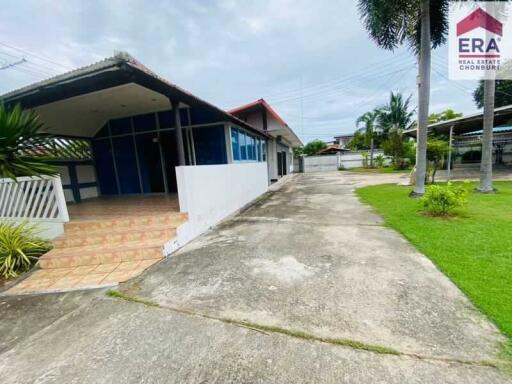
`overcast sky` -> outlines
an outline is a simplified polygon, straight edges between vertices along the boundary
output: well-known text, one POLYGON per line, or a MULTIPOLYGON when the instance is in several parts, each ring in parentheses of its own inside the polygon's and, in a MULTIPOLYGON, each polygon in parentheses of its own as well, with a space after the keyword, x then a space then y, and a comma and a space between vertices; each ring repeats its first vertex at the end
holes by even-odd
MULTIPOLYGON (((355 0, 323 1, 298 0, 244 1, 225 0, 149 1, 108 0, 102 1, 2 0, 0 16, 0 67, 25 59, 24 63, 0 70, 0 94, 76 67, 89 64, 111 55, 116 51, 126 51, 158 74, 222 108, 227 109, 264 97, 300 136, 306 142, 316 138, 329 141, 334 135, 353 132, 355 119, 362 113, 386 102, 392 90, 412 95, 415 106, 415 57, 406 49, 389 52, 379 48, 369 39, 360 21, 355 0)), ((433 54, 431 112, 438 112, 449 107, 467 114, 477 111, 471 96, 475 82, 447 81, 447 47, 442 47, 433 54)))

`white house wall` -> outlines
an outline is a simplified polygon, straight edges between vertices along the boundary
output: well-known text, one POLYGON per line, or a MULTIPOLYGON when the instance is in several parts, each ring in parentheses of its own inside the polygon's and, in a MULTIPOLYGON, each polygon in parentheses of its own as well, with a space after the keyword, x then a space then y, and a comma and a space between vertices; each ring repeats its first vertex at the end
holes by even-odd
POLYGON ((176 167, 176 174, 180 211, 188 213, 188 222, 179 229, 178 236, 180 245, 182 245, 205 231, 267 191, 268 187, 267 162, 254 162, 252 163, 238 163, 218 165, 188 166, 182 166, 176 167))

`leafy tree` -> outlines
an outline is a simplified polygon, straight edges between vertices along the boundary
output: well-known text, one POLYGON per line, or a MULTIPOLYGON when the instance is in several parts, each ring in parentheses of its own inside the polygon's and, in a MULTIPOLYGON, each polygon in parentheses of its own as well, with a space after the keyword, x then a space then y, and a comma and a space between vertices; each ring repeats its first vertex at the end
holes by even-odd
POLYGON ((293 149, 294 158, 298 158, 302 155, 304 154, 304 148, 303 146, 299 146, 294 148, 293 149))
POLYGON ((369 146, 367 142, 367 138, 366 138, 365 134, 358 131, 356 131, 353 136, 349 143, 346 146, 352 150, 362 150, 369 149, 369 146))
POLYGON ((427 163, 426 156, 428 115, 430 92, 431 49, 445 43, 448 27, 447 18, 448 0, 358 0, 358 6, 363 22, 371 38, 381 47, 392 51, 406 42, 419 57, 418 64, 418 99, 417 170, 416 184, 413 195, 422 195, 425 190, 425 178, 427 163))
POLYGON ((57 173, 56 167, 47 163, 48 157, 44 155, 52 145, 52 137, 41 131, 43 125, 36 114, 32 112, 24 111, 18 104, 11 110, 7 110, 4 105, 0 105, 0 177, 6 177, 14 179, 19 176, 30 176, 53 175, 57 173))
MULTIPOLYGON (((506 106, 512 104, 512 80, 495 80, 495 107, 501 107, 506 106)), ((478 85, 473 94, 473 98, 478 108, 483 108, 484 104, 484 81, 480 80, 478 85)))
POLYGON ((356 121, 356 126, 364 125, 357 130, 364 134, 366 138, 370 143, 370 154, 369 152, 370 167, 374 166, 373 156, 374 150, 375 139, 378 134, 379 130, 376 125, 376 122, 379 115, 379 110, 374 110, 365 113, 359 117, 356 121))
POLYGON ((316 139, 306 144, 303 149, 303 153, 306 155, 310 156, 315 155, 319 152, 327 147, 326 143, 320 140, 316 139))
POLYGON ((437 170, 441 168, 443 162, 445 157, 449 152, 449 145, 447 141, 441 139, 435 138, 429 138, 427 145, 427 158, 429 162, 429 173, 431 177, 431 183, 435 183, 435 177, 437 170))
POLYGON ((430 124, 432 124, 437 123, 443 121, 454 119, 460 117, 464 116, 463 115, 462 113, 456 112, 452 109, 446 109, 446 110, 440 113, 431 113, 428 118, 429 125, 430 124))

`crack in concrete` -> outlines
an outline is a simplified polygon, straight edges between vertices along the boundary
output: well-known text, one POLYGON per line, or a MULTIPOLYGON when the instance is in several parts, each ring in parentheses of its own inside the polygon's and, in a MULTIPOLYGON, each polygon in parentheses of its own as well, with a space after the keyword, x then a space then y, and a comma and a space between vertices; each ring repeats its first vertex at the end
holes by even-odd
POLYGON ((212 315, 191 310, 161 305, 155 302, 134 296, 127 295, 117 290, 110 290, 105 294, 109 297, 170 311, 184 315, 211 320, 218 321, 235 326, 252 330, 267 335, 274 333, 296 338, 307 341, 317 342, 345 347, 368 352, 385 355, 401 356, 421 360, 484 367, 489 367, 499 369, 500 365, 496 362, 490 361, 465 360, 456 358, 429 356, 413 353, 399 351, 389 347, 378 345, 369 344, 355 340, 349 339, 341 339, 318 336, 302 331, 274 326, 260 324, 212 315))
POLYGON ((245 217, 233 218, 232 221, 241 222, 272 222, 286 224, 297 224, 312 225, 332 227, 351 227, 355 226, 374 227, 387 227, 383 224, 377 223, 353 223, 341 224, 335 223, 337 224, 323 222, 307 221, 291 219, 287 219, 268 217, 263 217, 247 216, 245 217))

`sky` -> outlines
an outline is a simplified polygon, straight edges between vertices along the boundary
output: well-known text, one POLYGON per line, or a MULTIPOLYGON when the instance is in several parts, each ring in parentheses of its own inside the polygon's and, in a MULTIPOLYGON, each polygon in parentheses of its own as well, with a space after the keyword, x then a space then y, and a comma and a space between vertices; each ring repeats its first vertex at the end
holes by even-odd
MULTIPOLYGON (((3 0, 0 15, 0 69, 0 94, 72 69, 93 63, 120 51, 126 51, 156 73, 221 108, 228 109, 262 98, 267 100, 304 142, 319 139, 329 142, 336 135, 353 133, 358 115, 386 103, 392 90, 412 96, 411 105, 416 106, 416 58, 406 47, 391 52, 380 48, 369 38, 362 25, 355 0, 254 0, 250 1, 216 0, 159 1, 111 0, 56 1, 52 0, 3 0)), ((477 83, 469 81, 448 81, 447 76, 447 46, 433 51, 430 112, 439 112, 449 107, 465 114, 478 112, 471 95, 477 83)))

